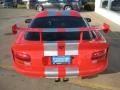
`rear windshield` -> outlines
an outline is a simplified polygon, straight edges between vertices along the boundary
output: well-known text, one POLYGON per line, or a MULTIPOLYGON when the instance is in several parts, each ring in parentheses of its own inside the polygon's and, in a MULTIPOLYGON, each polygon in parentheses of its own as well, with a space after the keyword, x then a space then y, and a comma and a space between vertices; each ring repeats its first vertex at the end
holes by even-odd
MULTIPOLYGON (((86 27, 86 25, 84 21, 81 17, 69 16, 49 16, 51 17, 46 17, 40 18, 33 20, 29 26, 31 28, 75 28, 82 27, 86 27)), ((74 31, 76 32, 42 32, 42 40, 45 41, 56 41, 63 40, 67 41, 80 40, 80 32, 78 31, 74 31)), ((36 32, 27 32, 25 35, 25 39, 28 40, 36 41, 40 40, 40 33, 36 32)), ((83 40, 90 40, 90 33, 87 31, 83 33, 83 40)))
MULTIPOLYGON (((80 32, 42 32, 42 41, 59 41, 63 40, 68 41, 73 41, 80 40, 80 32)), ((26 40, 35 41, 39 41, 40 39, 40 33, 36 32, 30 32, 25 34, 25 38, 26 40)), ((90 34, 87 30, 86 32, 83 32, 83 38, 81 39, 86 40, 90 40, 91 39, 90 34)))
POLYGON ((55 41, 66 40, 64 41, 71 40, 79 40, 80 38, 80 32, 58 32, 60 33, 56 32, 48 33, 50 32, 46 33, 42 33, 42 40, 45 41, 55 41))
POLYGON ((83 19, 84 18, 72 16, 50 16, 48 17, 38 18, 32 21, 29 27, 34 28, 75 28, 82 27, 86 27, 86 25, 83 19))

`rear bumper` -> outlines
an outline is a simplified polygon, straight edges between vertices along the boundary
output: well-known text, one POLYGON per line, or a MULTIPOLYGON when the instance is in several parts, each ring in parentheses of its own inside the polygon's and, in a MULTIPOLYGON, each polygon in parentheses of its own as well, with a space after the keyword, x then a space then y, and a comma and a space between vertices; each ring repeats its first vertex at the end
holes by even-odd
POLYGON ((108 61, 105 60, 105 62, 103 62, 97 66, 93 68, 85 69, 79 69, 82 67, 73 66, 59 67, 59 66, 57 67, 53 66, 55 67, 50 66, 52 67, 48 66, 50 67, 42 67, 38 69, 36 68, 37 69, 33 69, 27 68, 29 67, 24 68, 21 66, 19 66, 14 63, 15 70, 18 72, 31 77, 40 78, 60 78, 71 77, 75 77, 73 76, 77 77, 81 76, 79 77, 85 77, 94 75, 104 71, 107 67, 108 65, 108 61))

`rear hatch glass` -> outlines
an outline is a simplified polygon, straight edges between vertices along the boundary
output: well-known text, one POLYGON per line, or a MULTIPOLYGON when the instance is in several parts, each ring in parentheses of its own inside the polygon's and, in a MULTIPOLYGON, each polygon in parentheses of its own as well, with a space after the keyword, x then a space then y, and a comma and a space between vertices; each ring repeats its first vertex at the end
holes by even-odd
MULTIPOLYGON (((65 28, 75 28, 86 27, 86 24, 82 17, 70 16, 47 16, 49 17, 44 17, 38 18, 34 20, 33 19, 29 26, 31 28, 43 28, 43 30, 47 28, 51 28, 52 31, 52 29, 65 28)), ((45 41, 57 41, 62 40, 69 41, 76 40, 80 40, 80 31, 76 31, 68 32, 70 31, 64 32, 60 32, 54 31, 56 32, 51 31, 49 32, 42 32, 42 40, 45 41)), ((40 40, 40 33, 36 32, 28 32, 26 33, 25 34, 25 39, 28 40, 32 40, 36 41, 40 40)), ((90 39, 90 35, 88 31, 87 31, 83 33, 83 39, 88 40, 90 39)))
POLYGON ((86 27, 86 24, 82 17, 68 16, 50 16, 46 17, 39 18, 32 20, 32 21, 29 26, 31 28, 73 28, 86 27))
MULTIPOLYGON (((42 41, 58 41, 62 40, 69 41, 73 41, 80 40, 80 33, 82 32, 42 32, 42 41)), ((40 33, 36 32, 29 32, 25 34, 25 40, 38 41, 40 40, 40 33)), ((86 40, 90 40, 91 38, 90 37, 90 33, 88 31, 84 31, 86 32, 83 32, 83 38, 81 39, 86 40)))

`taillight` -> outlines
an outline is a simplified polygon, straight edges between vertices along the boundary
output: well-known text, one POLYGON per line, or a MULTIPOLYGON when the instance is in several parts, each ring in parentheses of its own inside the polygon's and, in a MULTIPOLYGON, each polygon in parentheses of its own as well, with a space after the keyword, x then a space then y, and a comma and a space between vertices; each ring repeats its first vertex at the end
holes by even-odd
POLYGON ((91 58, 93 62, 95 62, 100 59, 106 56, 106 50, 102 50, 102 51, 95 52, 93 53, 91 58))
POLYGON ((31 61, 31 59, 30 55, 27 55, 29 54, 22 52, 24 53, 19 53, 19 52, 15 54, 15 58, 16 58, 22 63, 27 64, 25 65, 30 65, 31 61))

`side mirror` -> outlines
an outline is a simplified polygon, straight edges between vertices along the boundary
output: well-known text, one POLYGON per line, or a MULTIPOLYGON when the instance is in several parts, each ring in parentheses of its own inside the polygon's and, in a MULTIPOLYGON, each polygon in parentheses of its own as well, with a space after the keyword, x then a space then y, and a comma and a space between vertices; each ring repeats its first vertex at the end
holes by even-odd
POLYGON ((33 20, 31 19, 27 19, 26 18, 25 23, 29 23, 33 20))
POLYGON ((91 18, 84 18, 88 21, 86 22, 91 22, 91 18))
POLYGON ((108 24, 104 23, 102 27, 102 28, 104 32, 104 33, 108 33, 110 30, 110 26, 108 24))
POLYGON ((17 25, 15 23, 12 27, 12 32, 13 34, 17 34, 17 25))

